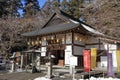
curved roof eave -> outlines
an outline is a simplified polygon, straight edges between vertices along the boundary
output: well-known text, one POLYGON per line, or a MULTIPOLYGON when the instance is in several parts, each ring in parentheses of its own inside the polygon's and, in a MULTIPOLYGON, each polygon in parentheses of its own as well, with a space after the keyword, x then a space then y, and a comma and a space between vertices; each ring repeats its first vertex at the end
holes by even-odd
POLYGON ((27 36, 25 37, 29 36, 27 37, 34 36, 41 35, 53 33, 61 32, 66 31, 77 27, 81 24, 75 24, 71 22, 70 23, 66 23, 57 25, 58 26, 54 25, 56 26, 44 27, 46 28, 36 30, 31 32, 21 34, 23 35, 21 36, 27 36))

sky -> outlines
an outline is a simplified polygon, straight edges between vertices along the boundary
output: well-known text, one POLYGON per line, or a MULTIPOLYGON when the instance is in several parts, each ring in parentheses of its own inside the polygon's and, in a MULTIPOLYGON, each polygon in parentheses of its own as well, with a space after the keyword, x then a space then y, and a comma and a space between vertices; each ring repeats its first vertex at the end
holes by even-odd
POLYGON ((46 0, 38 0, 39 2, 40 7, 42 7, 44 4, 46 0))
MULTIPOLYGON (((41 8, 44 4, 46 0, 38 0, 40 7, 41 8)), ((21 16, 22 16, 23 12, 22 10, 17 10, 19 11, 21 16)), ((24 1, 22 1, 22 5, 23 3, 24 4, 24 1)), ((24 5, 23 5, 23 6, 24 6, 24 5)))

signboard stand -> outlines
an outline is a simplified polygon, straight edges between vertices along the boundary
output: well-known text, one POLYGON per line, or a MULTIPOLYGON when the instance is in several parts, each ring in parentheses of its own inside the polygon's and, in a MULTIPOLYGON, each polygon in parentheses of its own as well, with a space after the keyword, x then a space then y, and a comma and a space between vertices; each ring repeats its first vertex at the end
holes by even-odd
POLYGON ((75 66, 72 66, 73 72, 73 80, 75 80, 75 66))

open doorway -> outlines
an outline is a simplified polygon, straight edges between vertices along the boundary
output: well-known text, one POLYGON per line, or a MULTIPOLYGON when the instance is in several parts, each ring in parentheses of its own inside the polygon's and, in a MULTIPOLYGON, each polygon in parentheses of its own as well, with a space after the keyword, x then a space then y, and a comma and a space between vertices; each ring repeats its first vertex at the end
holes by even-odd
POLYGON ((54 56, 53 61, 53 65, 64 66, 64 61, 65 51, 63 50, 53 50, 51 51, 53 56, 54 56))

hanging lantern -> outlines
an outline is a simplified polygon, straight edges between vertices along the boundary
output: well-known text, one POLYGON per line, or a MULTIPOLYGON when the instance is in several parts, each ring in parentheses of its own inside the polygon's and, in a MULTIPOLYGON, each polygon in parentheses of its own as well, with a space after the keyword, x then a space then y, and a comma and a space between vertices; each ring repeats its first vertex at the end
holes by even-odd
POLYGON ((35 44, 38 45, 38 41, 35 41, 35 44))
POLYGON ((53 38, 55 37, 51 36, 51 40, 55 39, 53 38))
POLYGON ((27 44, 27 45, 31 45, 30 44, 31 39, 29 38, 28 37, 27 44))
POLYGON ((68 37, 68 42, 70 42, 70 37, 68 37))
POLYGON ((82 41, 81 37, 80 39, 79 37, 79 41, 82 41))
POLYGON ((75 39, 77 42, 78 38, 78 35, 76 34, 75 39))
POLYGON ((46 38, 46 37, 44 37, 43 39, 45 42, 46 38))
POLYGON ((27 44, 30 45, 30 41, 28 41, 27 44))
POLYGON ((57 39, 57 44, 59 41, 59 39, 57 39))
POLYGON ((39 43, 41 44, 42 43, 40 39, 39 43))
POLYGON ((80 34, 79 36, 79 40, 81 43, 82 40, 82 36, 80 34))
POLYGON ((65 41, 63 36, 62 41, 63 43, 65 41))
POLYGON ((36 45, 35 44, 33 40, 32 42, 32 46, 36 45))

